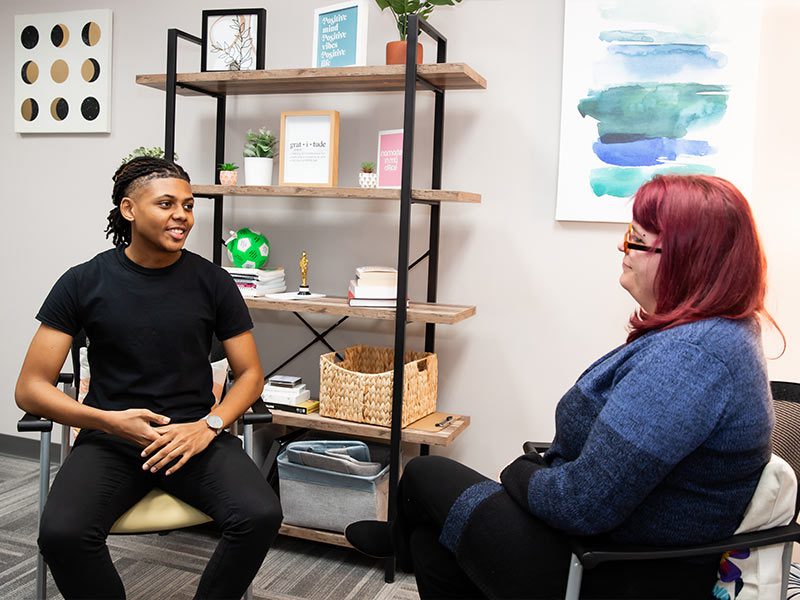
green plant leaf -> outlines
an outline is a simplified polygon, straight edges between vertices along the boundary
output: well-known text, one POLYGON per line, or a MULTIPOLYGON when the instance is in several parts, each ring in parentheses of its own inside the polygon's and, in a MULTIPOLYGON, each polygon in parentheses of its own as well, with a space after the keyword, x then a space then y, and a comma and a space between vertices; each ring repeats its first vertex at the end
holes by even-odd
POLYGON ((394 12, 398 15, 402 15, 407 14, 405 7, 405 0, 386 0, 389 6, 392 10, 394 12))
POLYGON ((389 3, 388 0, 375 0, 377 4, 381 10, 382 11, 389 7, 389 3))
POLYGON ((246 135, 246 142, 243 149, 243 155, 246 157, 259 157, 274 158, 274 148, 278 140, 266 127, 262 127, 256 132, 249 130, 246 135))

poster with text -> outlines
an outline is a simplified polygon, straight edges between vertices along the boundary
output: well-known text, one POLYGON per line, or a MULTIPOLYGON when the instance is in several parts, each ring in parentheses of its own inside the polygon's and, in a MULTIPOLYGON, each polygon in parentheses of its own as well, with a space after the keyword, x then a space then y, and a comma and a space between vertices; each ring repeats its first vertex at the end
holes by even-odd
POLYGON ((339 113, 335 111, 298 111, 282 113, 281 120, 280 153, 280 185, 289 185, 317 187, 336 186, 338 182, 338 157, 339 113))
POLYGON ((314 15, 314 43, 312 59, 312 67, 327 67, 366 66, 367 24, 368 7, 365 0, 352 0, 350 1, 316 9, 314 15))
POLYGON ((403 129, 389 130, 379 132, 378 154, 377 159, 378 188, 401 188, 402 179, 403 129))

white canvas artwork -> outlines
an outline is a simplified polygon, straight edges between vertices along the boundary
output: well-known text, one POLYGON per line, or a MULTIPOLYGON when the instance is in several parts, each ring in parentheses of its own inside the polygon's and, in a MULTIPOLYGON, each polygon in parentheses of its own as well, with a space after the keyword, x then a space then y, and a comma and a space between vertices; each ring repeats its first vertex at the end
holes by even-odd
POLYGON ((729 179, 747 195, 751 187, 761 12, 759 0, 571 0, 566 0, 560 155, 556 219, 570 221, 627 222, 631 219, 631 198, 640 185, 658 174, 715 174, 729 179))
POLYGON ((14 41, 15 53, 14 86, 15 91, 14 112, 15 131, 19 133, 61 133, 110 132, 111 121, 112 11, 103 9, 15 16, 14 41))

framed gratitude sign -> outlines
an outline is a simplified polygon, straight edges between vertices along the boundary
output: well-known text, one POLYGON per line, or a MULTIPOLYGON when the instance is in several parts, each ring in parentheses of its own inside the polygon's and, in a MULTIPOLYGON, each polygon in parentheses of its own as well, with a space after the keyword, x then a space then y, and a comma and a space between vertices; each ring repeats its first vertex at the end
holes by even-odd
POLYGON ((367 29, 368 6, 366 0, 350 0, 321 8, 314 11, 314 27, 312 67, 333 67, 362 66, 366 65, 367 29))
POLYGON ((339 112, 332 111, 298 111, 282 112, 281 117, 279 185, 284 186, 335 187, 338 183, 339 112))
POLYGON ((403 129, 387 130, 379 132, 377 163, 378 185, 379 188, 400 188, 402 179, 403 132, 403 129))
POLYGON ((266 9, 223 9, 202 11, 202 32, 201 71, 263 70, 265 66, 266 26, 266 9))

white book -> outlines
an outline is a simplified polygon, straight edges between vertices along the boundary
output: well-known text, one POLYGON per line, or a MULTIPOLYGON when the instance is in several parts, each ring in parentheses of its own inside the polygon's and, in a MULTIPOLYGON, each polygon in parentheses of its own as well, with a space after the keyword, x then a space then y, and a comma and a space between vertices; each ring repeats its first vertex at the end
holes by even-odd
POLYGON ((397 270, 391 267, 375 266, 364 266, 356 269, 357 281, 358 285, 392 286, 396 286, 397 282, 397 270))
POLYGON ((276 279, 281 279, 285 277, 285 275, 283 267, 278 267, 271 269, 263 269, 245 268, 229 267, 222 267, 227 271, 236 279, 240 278, 245 279, 253 279, 259 281, 270 281, 276 279))
POLYGON ((392 267, 386 266, 363 266, 356 269, 356 273, 359 277, 366 273, 392 273, 397 274, 397 269, 392 267))
POLYGON ((294 396, 291 396, 276 394, 272 391, 263 393, 262 398, 266 403, 274 402, 280 404, 287 404, 298 405, 310 399, 310 390, 307 389, 294 396))
POLYGON ((265 385, 263 389, 265 393, 272 393, 281 395, 292 396, 297 394, 306 390, 306 385, 301 383, 301 384, 291 387, 286 387, 268 384, 265 385))
POLYGON ((388 286, 366 285, 360 284, 354 280, 350 280, 348 294, 354 298, 375 299, 389 299, 396 298, 397 294, 397 286, 388 286))

